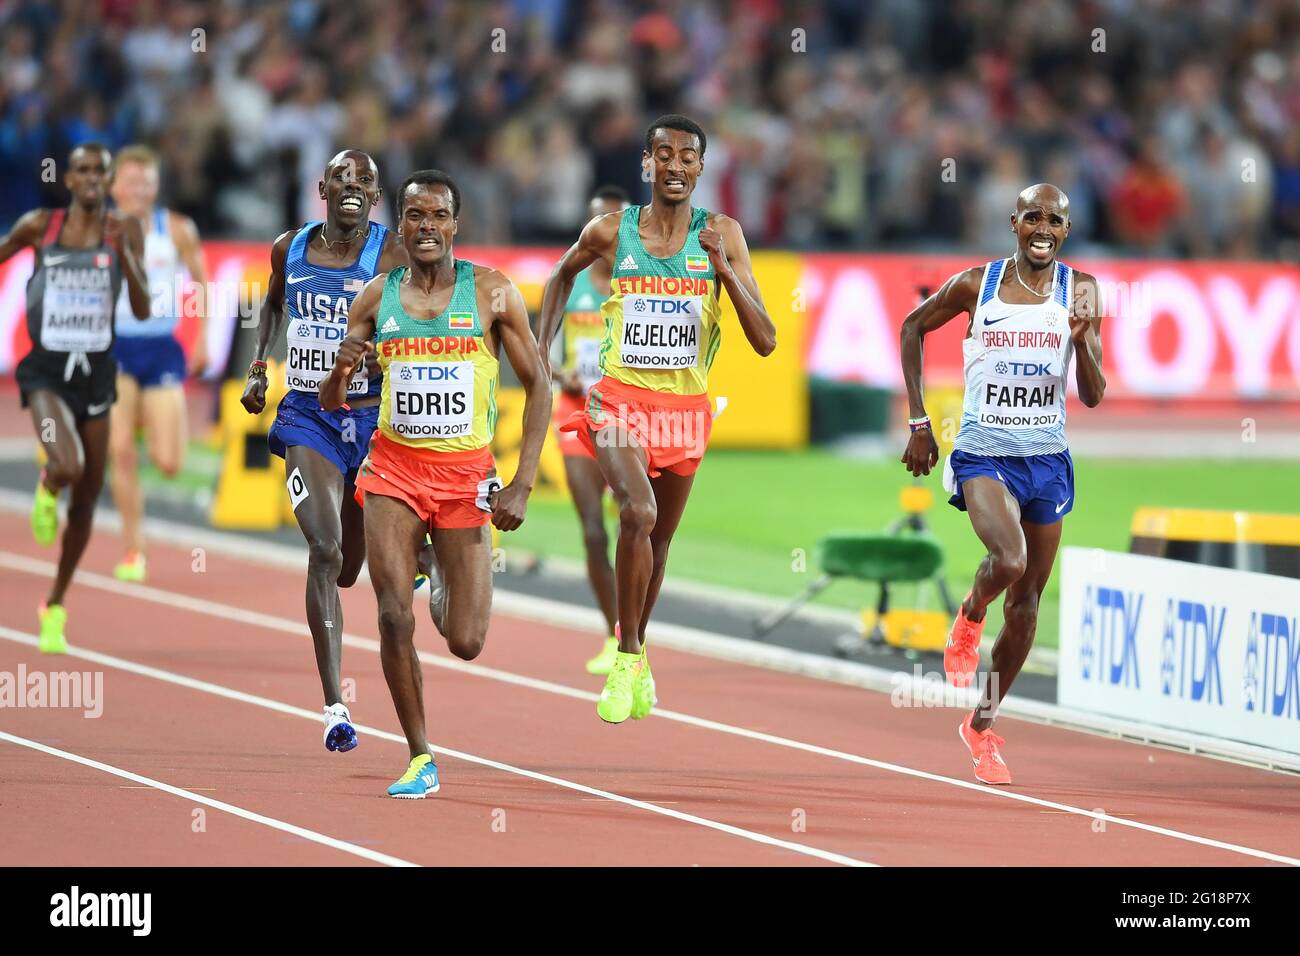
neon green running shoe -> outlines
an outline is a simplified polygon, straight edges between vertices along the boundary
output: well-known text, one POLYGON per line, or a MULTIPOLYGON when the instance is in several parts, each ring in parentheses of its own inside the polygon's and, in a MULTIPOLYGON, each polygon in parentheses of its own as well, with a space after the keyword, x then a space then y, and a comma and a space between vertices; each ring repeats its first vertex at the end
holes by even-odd
POLYGON ((45 487, 43 480, 38 480, 31 516, 32 531, 35 541, 41 545, 50 545, 56 540, 58 529, 58 495, 45 487))
POLYGON ((633 684, 633 701, 630 713, 631 718, 635 720, 643 719, 648 716, 657 700, 655 693, 655 685, 644 644, 640 655, 642 666, 633 684))
POLYGON ((616 657, 597 705, 598 716, 606 722, 616 724, 625 721, 630 715, 633 704, 633 685, 641 669, 642 657, 639 653, 625 653, 617 650, 616 657))
POLYGON ((618 652, 618 636, 612 636, 605 639, 601 652, 586 662, 585 667, 587 673, 595 675, 608 675, 612 668, 618 652))
POLYGON ((132 551, 127 553, 126 558, 115 566, 114 575, 117 580, 128 582, 144 582, 146 575, 146 561, 144 553, 132 551))
POLYGON ((41 653, 58 654, 66 653, 67 647, 64 632, 67 616, 66 609, 60 604, 48 605, 42 602, 38 609, 40 629, 38 648, 41 653))

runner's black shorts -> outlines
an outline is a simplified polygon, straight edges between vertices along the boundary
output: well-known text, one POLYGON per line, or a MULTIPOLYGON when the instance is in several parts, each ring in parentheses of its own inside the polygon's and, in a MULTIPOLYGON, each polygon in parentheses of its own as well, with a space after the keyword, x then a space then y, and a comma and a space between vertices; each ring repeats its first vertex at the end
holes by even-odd
POLYGON ((116 364, 111 351, 88 353, 64 353, 33 350, 19 362, 15 373, 23 407, 29 407, 31 394, 45 388, 58 395, 70 409, 77 423, 106 415, 116 399, 116 364))

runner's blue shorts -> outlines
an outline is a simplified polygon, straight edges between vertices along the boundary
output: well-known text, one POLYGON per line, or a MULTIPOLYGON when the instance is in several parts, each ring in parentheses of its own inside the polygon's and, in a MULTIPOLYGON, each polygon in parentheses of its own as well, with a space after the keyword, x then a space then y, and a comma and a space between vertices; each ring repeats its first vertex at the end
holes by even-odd
POLYGON ((311 448, 335 465, 344 477, 347 484, 354 484, 357 472, 368 452, 372 434, 378 425, 379 405, 360 409, 327 411, 321 409, 317 394, 290 390, 283 398, 278 406, 276 419, 268 435, 269 450, 283 459, 289 446, 303 446, 311 448))
POLYGON ((173 334, 160 335, 117 336, 113 346, 113 354, 121 372, 135 379, 141 388, 164 387, 178 385, 184 382, 186 375, 186 361, 182 347, 173 334))
POLYGON ((945 465, 944 488, 953 493, 948 502, 960 510, 967 511, 961 484, 972 477, 986 476, 1002 482, 1020 505, 1022 521, 1034 524, 1052 524, 1060 520, 1073 509, 1074 501, 1074 476, 1072 459, 1068 451, 1051 454, 1020 456, 988 456, 954 450, 945 465))

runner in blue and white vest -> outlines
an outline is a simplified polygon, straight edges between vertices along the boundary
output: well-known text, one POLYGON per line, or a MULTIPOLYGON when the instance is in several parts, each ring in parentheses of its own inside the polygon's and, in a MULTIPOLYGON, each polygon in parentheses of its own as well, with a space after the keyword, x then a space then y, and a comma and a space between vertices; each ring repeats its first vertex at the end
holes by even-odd
POLYGON ((957 273, 906 318, 901 333, 902 366, 909 399, 911 436, 902 460, 914 476, 925 475, 938 463, 938 449, 922 397, 922 338, 964 312, 970 317, 963 349, 965 393, 960 429, 944 471, 944 485, 954 506, 969 513, 973 527, 988 551, 956 616, 944 655, 945 672, 956 686, 966 687, 974 681, 986 608, 1005 590, 1004 623, 992 651, 992 666, 977 709, 964 719, 958 730, 975 766, 975 777, 989 784, 1009 784, 1012 778, 999 748, 1004 741, 991 732, 997 708, 1022 667, 1035 637, 1039 600, 1053 568, 1064 518, 1075 505, 1074 471, 1064 432, 1068 371, 1073 357, 1079 398, 1089 408, 1099 404, 1104 394, 1097 284, 1093 276, 1075 271, 1055 258, 1070 231, 1069 198, 1055 186, 1040 183, 1021 192, 1010 221, 1018 242, 1014 256, 957 273))
POLYGON ((183 383, 187 374, 200 375, 206 365, 206 267, 197 227, 187 215, 156 206, 159 190, 159 159, 154 151, 142 145, 124 146, 115 157, 110 193, 118 210, 141 224, 144 236, 144 265, 150 288, 150 316, 142 321, 134 317, 126 288, 122 290, 117 303, 113 355, 117 363, 117 400, 110 414, 110 450, 112 465, 112 494, 123 524, 126 554, 113 573, 120 580, 142 582, 147 574, 142 526, 143 492, 138 479, 137 434, 143 429, 148 456, 156 469, 169 478, 180 472, 187 443, 187 415, 183 383), (188 361, 175 333, 184 307, 193 308, 200 326, 188 361))

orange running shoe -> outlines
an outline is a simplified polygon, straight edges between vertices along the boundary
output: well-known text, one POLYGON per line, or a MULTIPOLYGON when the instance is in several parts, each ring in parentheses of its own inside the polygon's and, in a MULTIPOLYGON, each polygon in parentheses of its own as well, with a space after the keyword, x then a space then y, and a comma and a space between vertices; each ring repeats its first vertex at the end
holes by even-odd
MULTIPOLYGON (((979 648, 984 622, 970 622, 965 618, 963 610, 964 602, 959 608, 944 650, 944 668, 947 679, 956 687, 962 688, 970 686, 974 680, 979 661, 979 648)), ((966 600, 971 597, 968 593, 966 600)))
POLYGON ((976 778, 982 782, 994 785, 1011 784, 1011 775, 999 749, 1006 741, 989 730, 982 732, 975 732, 971 725, 974 712, 967 714, 959 727, 959 736, 967 747, 972 759, 976 778))

